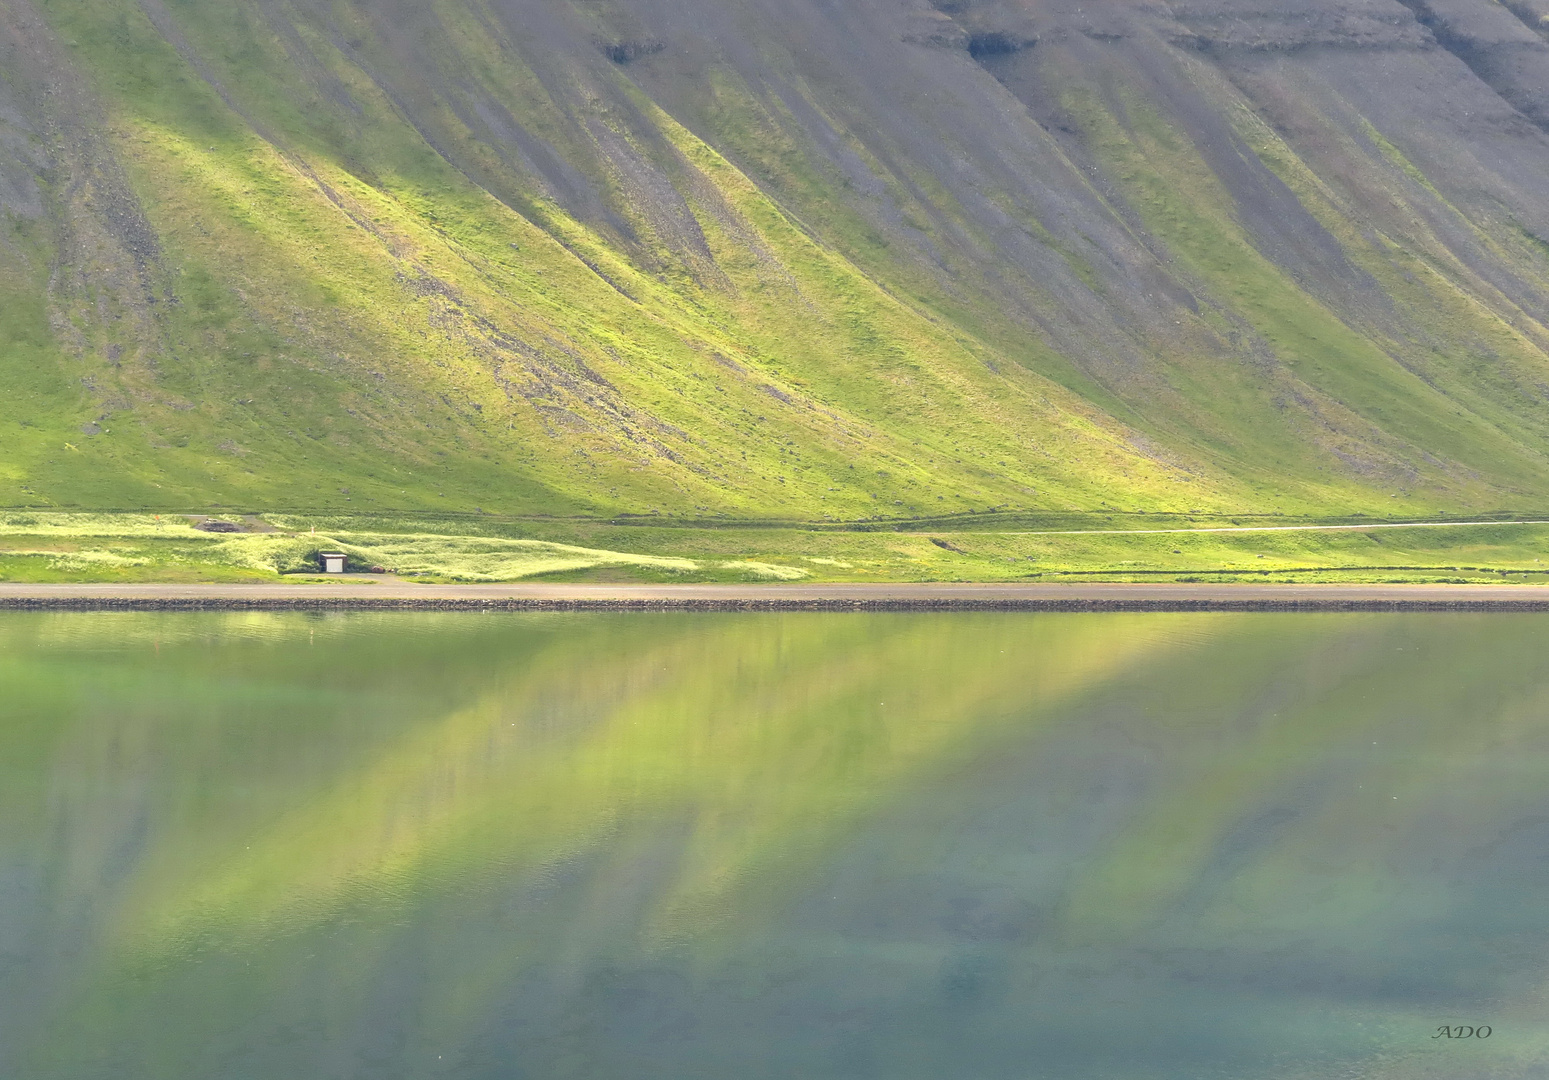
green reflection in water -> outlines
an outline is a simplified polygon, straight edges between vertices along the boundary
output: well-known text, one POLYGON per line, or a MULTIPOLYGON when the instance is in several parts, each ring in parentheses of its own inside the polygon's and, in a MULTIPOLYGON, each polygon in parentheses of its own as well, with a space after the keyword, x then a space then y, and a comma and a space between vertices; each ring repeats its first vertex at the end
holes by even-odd
POLYGON ((0 1076, 34 1078, 152 1077, 913 1078, 1528 1078, 1549 1071, 1549 650, 1549 618, 1511 615, 1134 615, 382 616, 0 615, 0 1076), (1490 1040, 1431 1040, 1440 1025, 1491 1025, 1490 1040))

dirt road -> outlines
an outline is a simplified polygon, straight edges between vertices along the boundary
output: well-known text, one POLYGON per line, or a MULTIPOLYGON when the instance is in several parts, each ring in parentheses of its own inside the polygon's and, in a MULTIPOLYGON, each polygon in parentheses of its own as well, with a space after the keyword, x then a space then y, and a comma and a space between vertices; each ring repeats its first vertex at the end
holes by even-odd
POLYGON ((943 584, 604 585, 600 584, 421 585, 377 578, 294 584, 214 585, 37 585, 0 583, 0 608, 100 610, 294 609, 561 610, 1441 610, 1549 610, 1549 586, 1497 585, 1451 585, 943 584))

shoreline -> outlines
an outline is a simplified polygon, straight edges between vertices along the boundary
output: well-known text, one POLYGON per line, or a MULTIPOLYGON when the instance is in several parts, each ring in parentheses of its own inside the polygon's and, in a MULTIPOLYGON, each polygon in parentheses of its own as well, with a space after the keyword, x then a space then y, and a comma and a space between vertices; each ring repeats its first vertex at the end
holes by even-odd
POLYGON ((1549 611, 1549 586, 1478 585, 1198 584, 875 584, 649 585, 558 584, 419 585, 383 579, 353 580, 312 584, 0 584, 0 611, 208 611, 231 610, 330 611, 1117 611, 1549 611))

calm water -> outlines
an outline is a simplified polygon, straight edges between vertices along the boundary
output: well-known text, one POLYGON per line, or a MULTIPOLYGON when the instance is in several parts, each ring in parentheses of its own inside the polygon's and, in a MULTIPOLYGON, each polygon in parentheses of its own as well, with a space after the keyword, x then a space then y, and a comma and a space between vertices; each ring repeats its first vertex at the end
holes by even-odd
POLYGON ((1549 1076, 1549 617, 1530 615, 226 615, 0 614, 0 1076, 21 1080, 483 1078, 522 1080, 986 1080, 1155 1078, 1461 1080, 1549 1076), (1490 1027, 1487 1040, 1431 1038, 1452 1026, 1490 1027))

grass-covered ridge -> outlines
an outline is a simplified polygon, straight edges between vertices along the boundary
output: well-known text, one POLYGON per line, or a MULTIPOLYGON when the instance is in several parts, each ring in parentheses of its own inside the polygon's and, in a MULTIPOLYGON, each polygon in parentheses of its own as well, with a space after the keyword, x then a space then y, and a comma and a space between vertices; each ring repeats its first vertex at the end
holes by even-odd
MULTIPOLYGON (((1278 66, 1171 48, 1166 34, 1046 35, 1043 46, 987 61, 953 50, 885 6, 840 17, 744 1, 682 7, 645 0, 258 4, 250 0, 0 0, 7 18, 0 54, 0 205, 0 506, 54 512, 376 514, 400 538, 424 515, 564 519, 553 544, 624 516, 827 524, 892 518, 959 533, 962 515, 1280 514, 1292 519, 1529 515, 1549 501, 1549 231, 1532 177, 1549 174, 1549 140, 1521 130, 1503 150, 1427 117, 1438 100, 1402 90, 1433 76, 1431 53, 1396 49, 1390 92, 1313 48, 1278 66)), ((836 573, 828 558, 882 575, 1004 576, 1043 557, 956 540, 905 556, 854 533, 844 551, 690 529, 640 563, 620 537, 578 553, 413 549, 362 541, 378 562, 477 578, 628 571, 730 577, 836 573)), ((140 573, 160 555, 58 556, 10 555, 9 574, 140 573)), ((279 537, 230 539, 231 555, 195 563, 246 575, 294 568, 279 537)), ((1456 90, 1480 109, 1497 100, 1483 83, 1456 90)), ((1087 551, 1059 566, 1092 569, 1107 556, 1087 551)), ((1226 550, 1184 570, 1228 570, 1226 550)), ((1001 17, 970 4, 963 27, 1001 17)))

